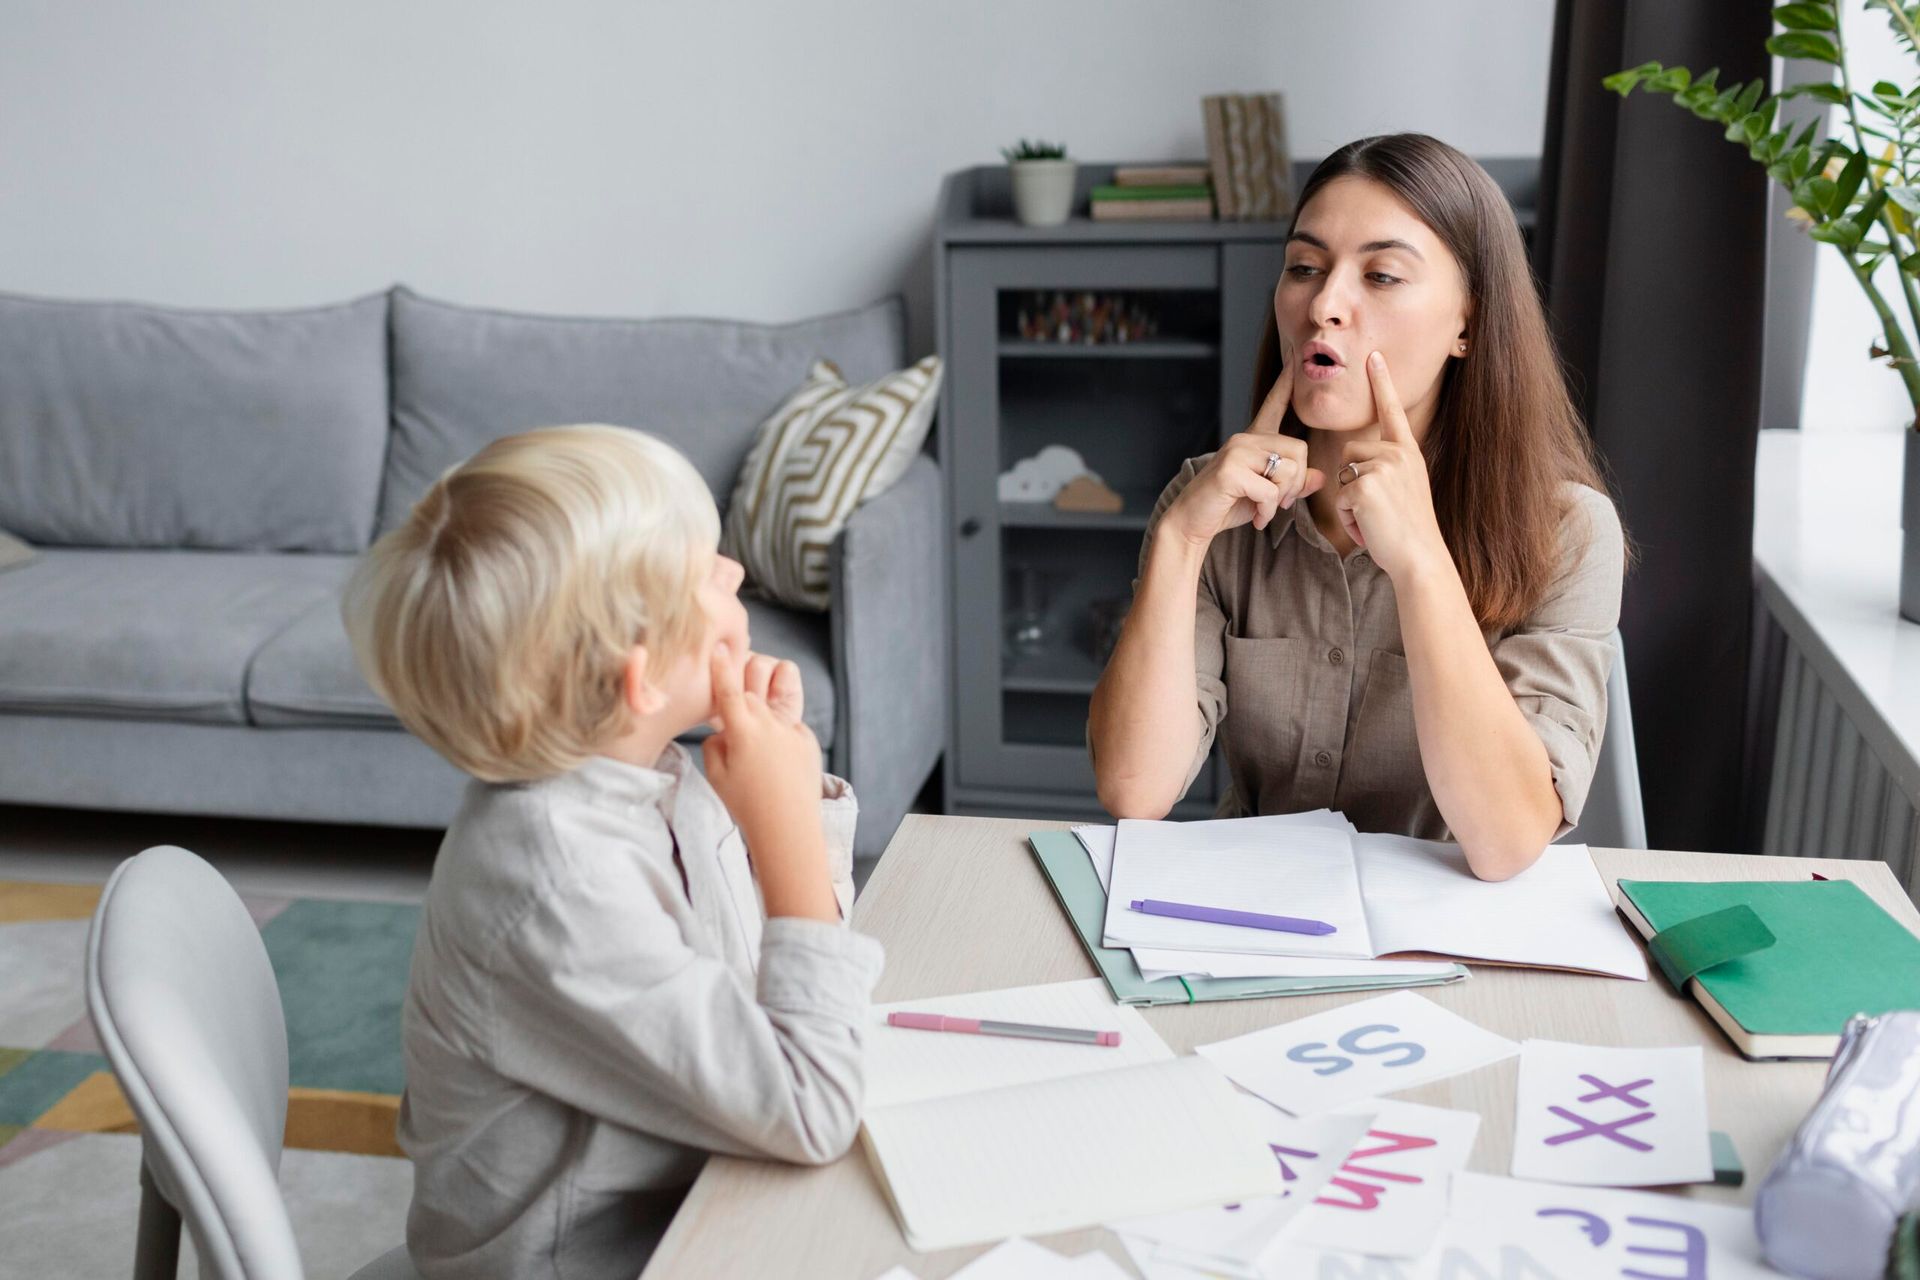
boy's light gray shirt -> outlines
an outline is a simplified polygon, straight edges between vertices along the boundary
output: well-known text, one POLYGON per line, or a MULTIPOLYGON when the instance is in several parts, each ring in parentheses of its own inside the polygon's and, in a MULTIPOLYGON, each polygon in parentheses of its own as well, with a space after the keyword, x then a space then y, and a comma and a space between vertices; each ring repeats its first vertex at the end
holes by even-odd
MULTIPOLYGON (((673 745, 654 771, 599 757, 556 779, 524 785, 473 784, 440 850, 422 919, 402 1021, 407 1084, 398 1136, 417 1169, 407 1244, 424 1277, 635 1277, 709 1151, 819 1163, 845 1152, 859 1129, 863 1088, 863 1035, 883 956, 878 942, 839 925, 792 918, 765 920, 745 847, 727 811, 685 751, 673 745)), ((844 782, 828 776, 823 804, 836 896, 849 914, 855 800, 844 782)))

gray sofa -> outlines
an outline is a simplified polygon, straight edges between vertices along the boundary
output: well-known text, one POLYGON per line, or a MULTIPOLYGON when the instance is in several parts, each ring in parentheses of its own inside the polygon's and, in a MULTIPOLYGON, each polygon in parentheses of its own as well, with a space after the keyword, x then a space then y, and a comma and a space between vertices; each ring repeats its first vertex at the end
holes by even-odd
MULTIPOLYGON (((643 427, 676 443, 699 469, 723 507, 759 423, 823 356, 857 382, 906 364, 899 300, 779 327, 703 320, 626 321, 532 316, 449 305, 400 289, 337 306, 290 312, 203 312, 0 296, 0 527, 38 547, 37 558, 0 573, 0 803, 432 827, 448 820, 465 779, 402 728, 357 673, 339 617, 339 593, 359 551, 401 519, 432 478, 491 438, 532 425, 595 420, 643 427)), ((821 616, 748 601, 755 646, 799 664, 811 723, 834 771, 850 778, 862 800, 859 853, 878 854, 935 764, 945 736, 941 481, 932 460, 920 457, 899 484, 858 511, 833 549, 831 612, 821 616)))

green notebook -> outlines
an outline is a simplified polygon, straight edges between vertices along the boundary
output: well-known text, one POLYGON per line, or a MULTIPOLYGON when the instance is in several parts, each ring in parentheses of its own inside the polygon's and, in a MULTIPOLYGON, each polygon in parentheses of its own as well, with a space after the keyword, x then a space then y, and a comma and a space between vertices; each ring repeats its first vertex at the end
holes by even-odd
POLYGON ((1082 845, 1070 831, 1032 832, 1029 845, 1087 952, 1119 1004, 1144 1005, 1362 991, 1443 984, 1465 979, 1467 970, 1456 963, 1451 972, 1428 977, 1258 978, 1166 978, 1150 981, 1143 978, 1128 949, 1102 947, 1107 896, 1082 845))
POLYGON ((1851 881, 1666 882, 1619 880, 1622 912, 1645 937, 1669 977, 1691 992, 1748 1058, 1829 1058, 1836 1049, 1841 1029, 1851 1015, 1920 1007, 1920 941, 1851 881))

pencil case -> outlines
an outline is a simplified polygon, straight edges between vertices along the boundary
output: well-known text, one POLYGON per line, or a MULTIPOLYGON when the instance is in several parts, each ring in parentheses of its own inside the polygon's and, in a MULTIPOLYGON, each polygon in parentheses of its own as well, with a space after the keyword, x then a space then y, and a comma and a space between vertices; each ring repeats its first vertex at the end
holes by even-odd
POLYGON ((1810 1280, 1872 1280, 1885 1274, 1896 1224, 1920 1200, 1920 1011, 1902 1010, 1875 1016, 1855 1015, 1846 1025, 1821 1094, 1758 1190, 1755 1203, 1755 1228, 1768 1262, 1785 1273, 1810 1280))

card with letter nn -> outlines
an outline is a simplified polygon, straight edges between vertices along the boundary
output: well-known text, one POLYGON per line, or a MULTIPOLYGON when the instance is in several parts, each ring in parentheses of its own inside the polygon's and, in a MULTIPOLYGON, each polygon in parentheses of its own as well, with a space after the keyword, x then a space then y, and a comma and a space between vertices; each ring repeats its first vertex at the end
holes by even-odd
POLYGON ((1920 940, 1850 880, 1667 882, 1622 879, 1618 882, 1619 910, 1644 936, 1669 977, 1695 997, 1747 1058, 1831 1058, 1846 1020, 1856 1013, 1876 1014, 1913 1006, 1920 989, 1920 940))

